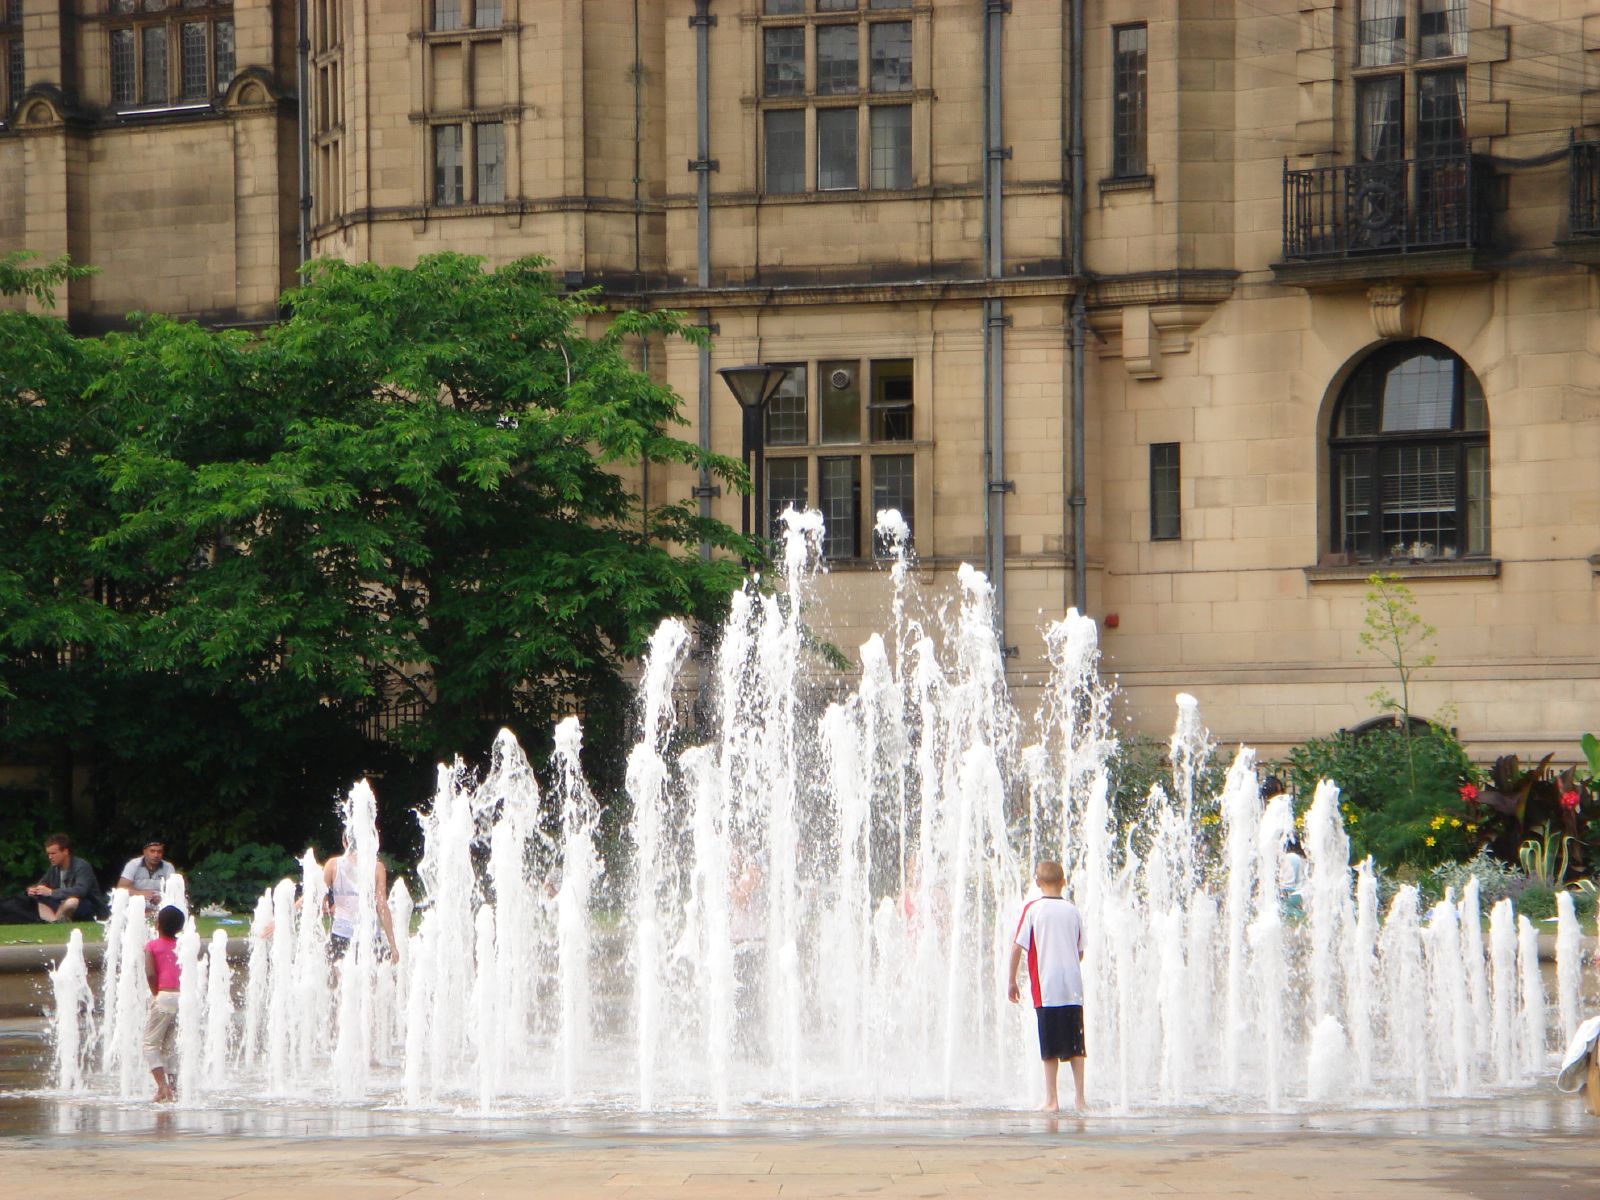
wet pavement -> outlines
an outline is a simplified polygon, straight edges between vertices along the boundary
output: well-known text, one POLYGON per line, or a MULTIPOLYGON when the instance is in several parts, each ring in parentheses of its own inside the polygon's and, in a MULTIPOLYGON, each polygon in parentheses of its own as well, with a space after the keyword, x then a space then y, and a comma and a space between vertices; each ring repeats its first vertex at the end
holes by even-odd
POLYGON ((0 1197, 36 1195, 47 1178, 50 1192, 173 1200, 292 1197, 296 1200, 465 1200, 506 1197, 745 1197, 1005 1195, 1283 1197, 1462 1198, 1493 1199, 1600 1196, 1600 1125, 1575 1099, 1537 1088, 1441 1107, 1269 1115, 1228 1115, 1192 1111, 1060 1119, 1013 1111, 922 1108, 891 1116, 837 1109, 756 1109, 729 1121, 701 1116, 655 1118, 617 1111, 484 1117, 468 1113, 218 1101, 190 1108, 51 1095, 37 1090, 48 1073, 49 1052, 39 1020, 0 1022, 0 1197))

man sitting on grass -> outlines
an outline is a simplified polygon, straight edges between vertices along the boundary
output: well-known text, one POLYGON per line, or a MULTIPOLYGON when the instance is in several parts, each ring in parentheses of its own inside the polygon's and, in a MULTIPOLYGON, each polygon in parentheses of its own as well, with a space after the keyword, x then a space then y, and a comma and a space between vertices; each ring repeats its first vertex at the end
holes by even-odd
POLYGON ((55 833, 46 838, 44 848, 50 866, 38 883, 28 888, 24 895, 0 898, 0 924, 8 924, 94 919, 105 915, 104 903, 94 871, 90 865, 72 854, 67 834, 55 833))

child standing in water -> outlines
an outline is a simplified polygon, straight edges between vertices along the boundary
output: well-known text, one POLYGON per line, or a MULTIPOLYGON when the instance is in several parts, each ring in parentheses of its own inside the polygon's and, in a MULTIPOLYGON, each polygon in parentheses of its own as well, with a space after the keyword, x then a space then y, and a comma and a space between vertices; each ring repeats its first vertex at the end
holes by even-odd
POLYGON ((1075 1109, 1081 1113, 1086 1107, 1084 1084, 1086 1055, 1083 1016, 1083 986, 1080 965, 1084 949, 1082 921, 1076 906, 1063 897, 1064 873, 1059 861, 1039 862, 1034 879, 1043 895, 1025 904, 1015 935, 1008 966, 1008 1000, 1017 1004, 1021 998, 1016 976, 1024 951, 1027 955, 1045 1084, 1045 1098, 1041 1111, 1055 1112, 1059 1107, 1057 1084, 1060 1061, 1069 1062, 1075 1086, 1075 1109))
POLYGON ((157 916, 158 936, 147 942, 144 949, 145 973, 151 994, 144 1041, 147 1062, 157 1086, 156 1101, 162 1103, 174 1101, 173 1072, 179 1002, 180 974, 176 940, 186 921, 182 909, 170 905, 161 909, 157 916))

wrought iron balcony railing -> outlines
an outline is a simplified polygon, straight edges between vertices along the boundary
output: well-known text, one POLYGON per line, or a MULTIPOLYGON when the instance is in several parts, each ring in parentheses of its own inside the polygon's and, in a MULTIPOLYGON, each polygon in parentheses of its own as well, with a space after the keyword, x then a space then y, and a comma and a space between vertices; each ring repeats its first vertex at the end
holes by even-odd
POLYGON ((1574 237, 1600 237, 1600 142, 1590 141, 1581 142, 1574 139, 1571 146, 1570 169, 1570 234, 1574 237))
POLYGON ((1310 260, 1481 248, 1488 240, 1492 172, 1487 163, 1467 154, 1454 156, 1290 170, 1285 162, 1283 210, 1284 258, 1310 260))

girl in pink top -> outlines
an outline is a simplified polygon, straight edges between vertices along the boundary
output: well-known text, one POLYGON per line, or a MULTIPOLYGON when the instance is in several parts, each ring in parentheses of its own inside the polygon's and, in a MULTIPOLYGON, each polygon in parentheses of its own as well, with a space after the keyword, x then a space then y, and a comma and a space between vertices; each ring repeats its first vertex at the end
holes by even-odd
POLYGON ((158 936, 146 943, 144 950, 145 972, 151 995, 144 1041, 147 1062, 158 1088, 156 1102, 168 1102, 175 1099, 172 1070, 175 1053, 180 976, 176 940, 185 922, 184 911, 174 906, 166 906, 157 915, 158 936))

